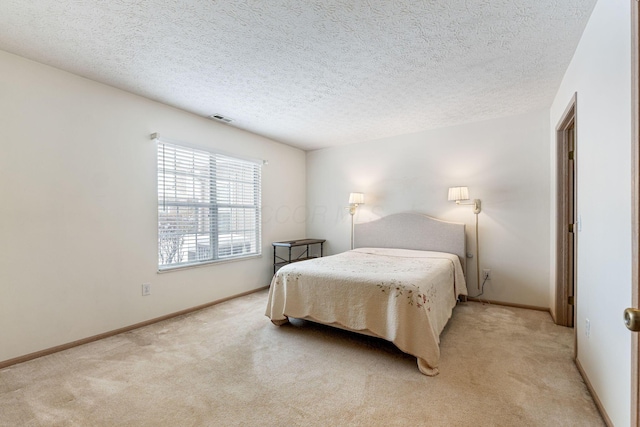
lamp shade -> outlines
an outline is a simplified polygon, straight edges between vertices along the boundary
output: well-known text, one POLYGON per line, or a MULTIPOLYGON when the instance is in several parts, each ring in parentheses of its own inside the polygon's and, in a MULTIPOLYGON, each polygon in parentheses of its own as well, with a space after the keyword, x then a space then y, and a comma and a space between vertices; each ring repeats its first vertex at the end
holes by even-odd
POLYGON ((349 204, 355 204, 360 205, 364 204, 364 194, 362 193, 350 193, 349 198, 349 204))
POLYGON ((448 201, 452 201, 467 200, 469 199, 469 194, 468 187, 464 186, 465 187, 450 187, 448 191, 448 201))

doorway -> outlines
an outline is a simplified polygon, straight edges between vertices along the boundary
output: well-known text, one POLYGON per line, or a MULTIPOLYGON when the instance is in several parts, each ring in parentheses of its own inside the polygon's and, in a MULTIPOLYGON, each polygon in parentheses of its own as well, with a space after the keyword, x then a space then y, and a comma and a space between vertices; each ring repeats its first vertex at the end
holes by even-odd
POLYGON ((574 328, 576 293, 576 243, 577 238, 576 197, 577 182, 576 175, 577 166, 576 161, 577 136, 576 132, 577 102, 577 94, 574 95, 556 127, 557 161, 557 182, 556 249, 556 324, 574 328))

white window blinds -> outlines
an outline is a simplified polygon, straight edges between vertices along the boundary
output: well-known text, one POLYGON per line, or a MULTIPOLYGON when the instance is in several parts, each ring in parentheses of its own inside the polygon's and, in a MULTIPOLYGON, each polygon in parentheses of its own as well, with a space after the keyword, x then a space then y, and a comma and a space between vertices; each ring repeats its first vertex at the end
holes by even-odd
POLYGON ((218 260, 246 257, 260 254, 261 165, 254 162, 157 140, 158 158, 158 261, 160 269, 205 263, 218 260))

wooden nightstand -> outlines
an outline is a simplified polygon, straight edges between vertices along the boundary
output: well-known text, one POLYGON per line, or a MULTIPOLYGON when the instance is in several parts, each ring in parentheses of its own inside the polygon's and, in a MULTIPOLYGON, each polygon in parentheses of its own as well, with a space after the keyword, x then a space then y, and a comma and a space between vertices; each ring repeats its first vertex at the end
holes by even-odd
POLYGON ((274 273, 275 274, 278 268, 291 263, 319 257, 311 255, 310 246, 315 245, 320 245, 320 252, 319 256, 323 257, 323 245, 326 240, 324 239, 301 239, 296 240, 277 242, 272 242, 274 259, 273 263, 274 273), (306 249, 298 256, 292 259, 292 247, 306 246, 306 249), (277 249, 280 248, 288 248, 288 259, 277 255, 277 249))

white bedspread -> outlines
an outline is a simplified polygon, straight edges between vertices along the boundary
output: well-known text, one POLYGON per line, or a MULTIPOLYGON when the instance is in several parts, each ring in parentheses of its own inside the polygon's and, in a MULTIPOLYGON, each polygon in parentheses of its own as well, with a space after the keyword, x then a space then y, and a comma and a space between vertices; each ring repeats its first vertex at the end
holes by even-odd
POLYGON ((286 323, 288 317, 310 319, 321 323, 337 325, 355 331, 372 334, 392 342, 401 350, 418 358, 418 367, 422 373, 432 376, 438 374, 439 350, 439 336, 450 317, 458 295, 468 295, 460 261, 455 254, 397 249, 361 248, 335 255, 286 265, 279 270, 272 280, 266 314, 276 325, 286 323))

